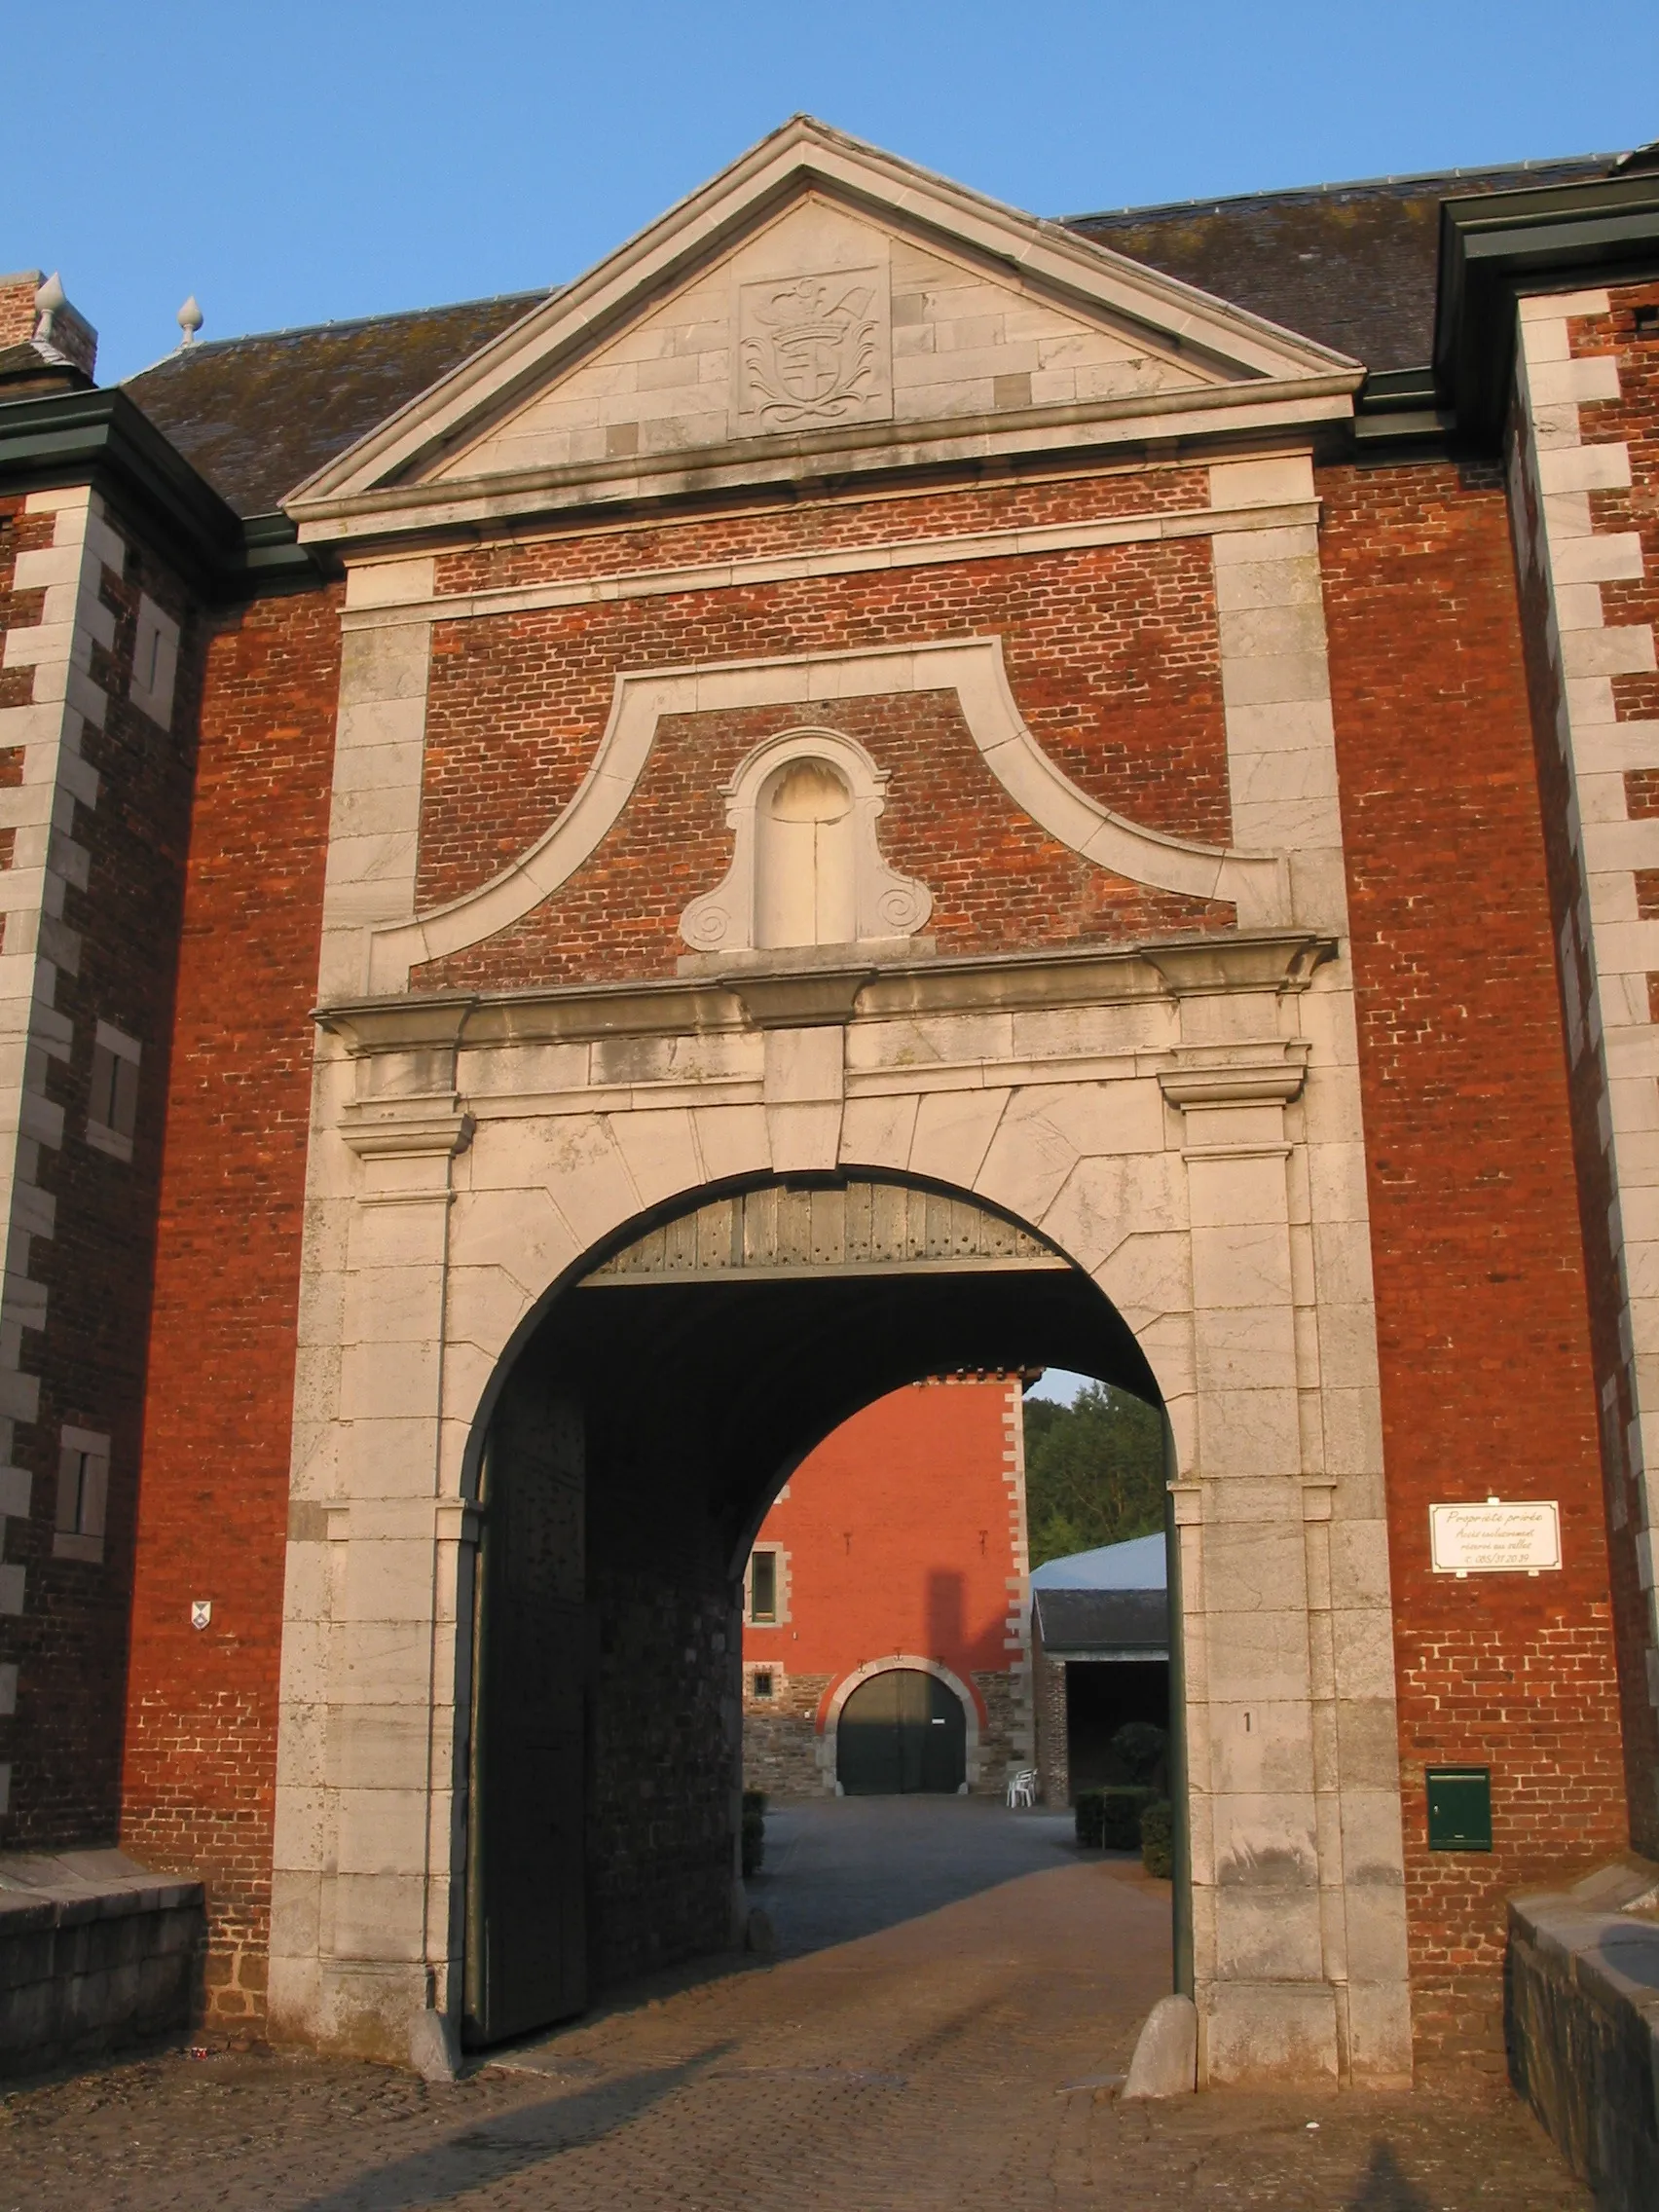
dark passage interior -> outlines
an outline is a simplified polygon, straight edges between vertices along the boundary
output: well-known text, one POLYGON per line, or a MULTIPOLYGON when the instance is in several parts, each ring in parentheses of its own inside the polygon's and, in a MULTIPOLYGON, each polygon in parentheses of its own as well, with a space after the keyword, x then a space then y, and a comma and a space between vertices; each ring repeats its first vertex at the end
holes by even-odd
POLYGON ((1096 1662, 1070 1660, 1064 1668, 1069 1773, 1072 1795, 1123 1780, 1109 1751, 1114 1735, 1128 1722, 1148 1722, 1166 1730, 1169 1725, 1169 1666, 1167 1661, 1096 1662))
POLYGON ((1157 1402, 1152 1375, 1131 1335, 1087 1276, 1020 1236, 1021 1252, 986 1255, 985 1214, 956 1198, 877 1187, 875 1204, 907 1204, 912 1226, 896 1257, 872 1258, 869 1240, 813 1228, 854 1205, 845 1186, 826 1181, 824 1193, 791 1192, 805 1227, 752 1265, 705 1268, 694 1240, 656 1232, 648 1265, 589 1275, 559 1290, 503 1375, 480 1460, 481 1528, 472 1654, 467 1908, 467 2034, 477 2045, 579 2011, 599 1991, 733 1940, 741 1750, 741 1577, 751 1539, 772 1498, 803 1456, 857 1408, 915 1378, 964 1369, 1055 1365, 1094 1374, 1157 1402))

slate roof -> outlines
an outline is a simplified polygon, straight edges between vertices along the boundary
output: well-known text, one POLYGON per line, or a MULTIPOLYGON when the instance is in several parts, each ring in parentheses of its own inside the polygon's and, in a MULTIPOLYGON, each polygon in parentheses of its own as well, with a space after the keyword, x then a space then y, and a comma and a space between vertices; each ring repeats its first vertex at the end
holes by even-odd
POLYGON ((232 507, 242 516, 273 512, 285 494, 549 296, 540 291, 186 347, 127 382, 124 389, 232 507))
MULTIPOLYGON (((1431 354, 1440 199, 1605 174, 1612 157, 1600 156, 1475 171, 1463 170, 1070 217, 1066 227, 1382 370, 1425 365, 1431 354)), ((125 389, 181 453, 241 516, 273 512, 282 496, 550 295, 530 292, 408 313, 192 345, 128 381, 125 389)))
POLYGON ((1168 1632, 1167 1592, 1039 1589, 1033 1593, 1038 1628, 1045 1653, 1057 1655, 1116 1652, 1144 1653, 1149 1657, 1167 1657, 1168 1632))
POLYGON ((1603 155, 1477 170, 1459 170, 1070 217, 1065 227, 1383 371, 1424 366, 1431 360, 1438 252, 1438 212, 1441 200, 1570 182, 1605 174, 1615 157, 1603 155))

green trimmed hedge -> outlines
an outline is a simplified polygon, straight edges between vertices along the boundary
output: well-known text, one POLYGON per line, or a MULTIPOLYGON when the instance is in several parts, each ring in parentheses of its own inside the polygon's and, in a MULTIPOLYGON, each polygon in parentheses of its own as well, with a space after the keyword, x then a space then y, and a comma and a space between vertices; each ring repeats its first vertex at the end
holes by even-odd
POLYGON ((1140 1845, 1140 1821, 1144 1809, 1156 1800, 1158 1792, 1148 1786, 1124 1785, 1080 1793, 1075 1802, 1076 1838, 1081 1848, 1135 1851, 1140 1845))
POLYGON ((1146 1806, 1140 1817, 1139 1829, 1143 1867, 1149 1874, 1161 1879, 1173 1879, 1173 1807, 1168 1799, 1158 1797, 1146 1806))

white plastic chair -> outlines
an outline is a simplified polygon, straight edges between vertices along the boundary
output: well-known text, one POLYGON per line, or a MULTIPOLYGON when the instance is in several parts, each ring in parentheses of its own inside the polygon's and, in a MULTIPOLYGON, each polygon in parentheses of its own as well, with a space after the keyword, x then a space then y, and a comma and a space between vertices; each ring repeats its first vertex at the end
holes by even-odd
POLYGON ((1035 1809, 1039 1777, 1036 1769, 1022 1769, 1011 1775, 1007 1788, 1007 1806, 1012 1809, 1035 1809))

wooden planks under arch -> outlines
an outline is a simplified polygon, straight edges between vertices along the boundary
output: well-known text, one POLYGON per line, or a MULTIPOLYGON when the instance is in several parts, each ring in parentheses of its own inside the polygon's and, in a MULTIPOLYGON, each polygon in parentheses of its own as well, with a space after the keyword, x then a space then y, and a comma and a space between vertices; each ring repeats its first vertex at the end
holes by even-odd
POLYGON ((1043 1271, 1066 1270, 1072 1264, 1035 1235, 965 1198, 882 1182, 851 1181, 834 1187, 769 1187, 714 1199, 651 1231, 608 1258, 583 1278, 583 1287, 614 1287, 668 1278, 824 1276, 850 1274, 1043 1271))

